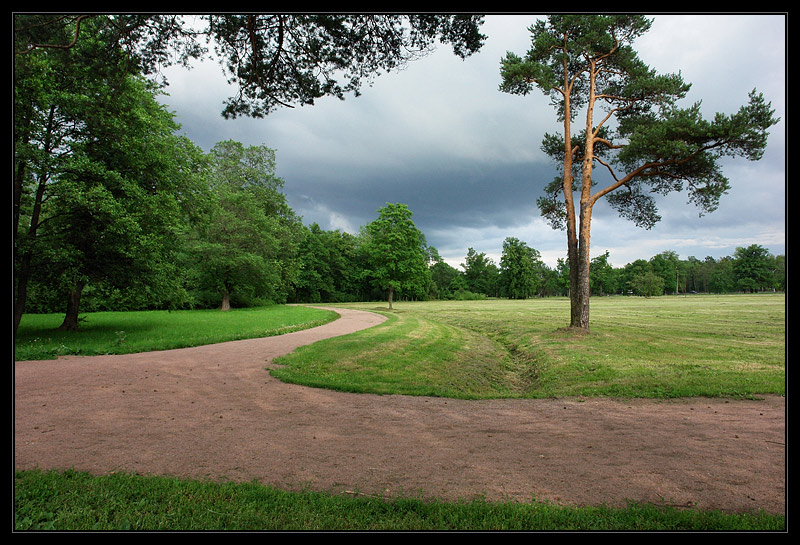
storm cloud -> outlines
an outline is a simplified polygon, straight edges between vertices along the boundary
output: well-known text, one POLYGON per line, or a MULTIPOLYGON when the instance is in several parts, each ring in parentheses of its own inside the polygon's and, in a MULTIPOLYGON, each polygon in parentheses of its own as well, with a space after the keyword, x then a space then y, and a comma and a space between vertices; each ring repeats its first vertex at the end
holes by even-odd
MULTIPOLYGON (((558 173, 556 166, 538 149, 544 133, 561 130, 548 98, 537 92, 523 97, 499 92, 501 58, 509 51, 524 55, 530 41, 529 26, 537 19, 536 15, 488 15, 482 31, 489 37, 480 53, 461 61, 446 46, 397 73, 382 74, 360 97, 326 98, 312 106, 280 110, 263 119, 224 120, 219 113, 230 91, 218 66, 208 60, 189 71, 171 68, 166 74, 170 83, 163 101, 174 112, 183 132, 206 151, 220 140, 233 139, 249 145, 263 144, 276 149, 278 175, 285 180, 284 191, 291 206, 308 224, 354 232, 377 217, 377 210, 388 202, 403 202, 414 212, 414 221, 445 260, 457 267, 471 247, 499 261, 503 238, 515 236, 538 250, 551 267, 566 251, 564 232, 552 230, 540 217, 535 203, 542 190, 558 173)), ((592 225, 592 256, 608 251, 615 267, 671 249, 683 258, 732 255, 736 247, 759 243, 775 254, 785 254, 785 157, 786 21, 785 15, 655 15, 652 30, 634 44, 642 60, 661 73, 680 72, 692 88, 683 106, 699 101, 707 119, 717 112, 732 114, 747 101, 748 93, 756 87, 771 102, 782 122, 772 128, 767 152, 761 161, 731 160, 724 163, 732 188, 716 212, 701 217, 684 195, 671 195, 658 200, 663 221, 649 231, 619 218, 608 206, 598 206, 592 225)))

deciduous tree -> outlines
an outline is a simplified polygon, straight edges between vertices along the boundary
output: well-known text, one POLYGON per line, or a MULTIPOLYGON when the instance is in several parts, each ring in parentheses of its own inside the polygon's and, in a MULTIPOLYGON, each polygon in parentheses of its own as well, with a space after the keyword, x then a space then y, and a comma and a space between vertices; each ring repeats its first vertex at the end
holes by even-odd
POLYGON ((537 269, 541 262, 539 252, 518 239, 514 237, 509 237, 504 240, 500 266, 500 279, 503 295, 513 299, 525 299, 536 294, 540 280, 537 274, 537 269))
POLYGON ((737 247, 734 254, 734 271, 738 288, 743 291, 754 292, 773 288, 775 281, 775 273, 777 269, 775 257, 763 246, 757 244, 753 244, 746 247, 737 247))
POLYGON ((243 299, 257 299, 275 301, 285 301, 297 270, 296 253, 301 234, 300 221, 288 206, 281 190, 284 181, 275 175, 275 151, 265 146, 245 146, 238 142, 229 140, 216 144, 210 153, 212 196, 193 245, 202 283, 205 288, 218 294, 221 310, 230 310, 231 296, 236 295, 243 299))
POLYGON ((464 270, 464 274, 468 290, 475 293, 487 295, 496 295, 496 287, 499 270, 490 257, 487 257, 485 253, 476 251, 470 247, 466 256, 465 261, 461 266, 464 270))
POLYGON ((370 270, 366 271, 374 286, 388 292, 389 309, 393 308, 393 298, 396 290, 404 290, 426 293, 430 277, 430 271, 427 266, 427 253, 425 237, 412 220, 413 215, 407 205, 399 203, 388 203, 380 209, 378 218, 366 225, 364 230, 365 236, 364 248, 369 261, 370 270))

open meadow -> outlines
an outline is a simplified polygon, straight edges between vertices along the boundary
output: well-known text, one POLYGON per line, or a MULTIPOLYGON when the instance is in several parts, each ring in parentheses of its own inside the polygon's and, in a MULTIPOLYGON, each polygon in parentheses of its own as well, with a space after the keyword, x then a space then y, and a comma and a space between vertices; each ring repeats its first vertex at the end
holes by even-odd
POLYGON ((765 295, 701 295, 647 298, 635 297, 594 297, 591 304, 591 334, 581 335, 560 326, 568 323, 569 301, 565 298, 395 303, 393 311, 370 302, 342 306, 384 313, 390 319, 382 325, 344 338, 332 339, 303 348, 276 361, 286 367, 273 371, 281 380, 347 391, 439 396, 465 398, 589 396, 673 398, 700 396, 750 397, 765 393, 785 394, 785 294, 765 295))

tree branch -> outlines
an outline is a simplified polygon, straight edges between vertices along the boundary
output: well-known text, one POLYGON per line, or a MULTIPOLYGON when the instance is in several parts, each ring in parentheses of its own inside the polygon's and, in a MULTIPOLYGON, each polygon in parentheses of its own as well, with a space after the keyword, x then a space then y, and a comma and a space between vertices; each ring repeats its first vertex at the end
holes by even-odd
POLYGON ((81 22, 86 18, 91 17, 91 15, 80 15, 75 19, 76 27, 72 41, 66 45, 33 43, 26 50, 15 53, 18 54, 27 54, 34 50, 39 48, 62 49, 71 49, 77 42, 80 32, 81 22))

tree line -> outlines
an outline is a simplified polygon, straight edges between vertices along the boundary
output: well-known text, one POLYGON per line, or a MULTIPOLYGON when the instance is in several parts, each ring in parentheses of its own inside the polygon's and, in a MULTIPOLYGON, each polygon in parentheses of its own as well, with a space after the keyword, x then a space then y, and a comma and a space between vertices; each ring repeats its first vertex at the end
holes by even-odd
MULTIPOLYGON (((652 296, 693 293, 749 293, 786 290, 785 255, 774 256, 761 245, 754 244, 749 246, 736 248, 734 255, 718 259, 708 256, 701 260, 693 256, 681 260, 676 252, 669 250, 647 259, 638 259, 621 267, 614 267, 609 262, 609 251, 590 260, 590 287, 592 296, 621 295, 652 296)), ((554 269, 541 261, 540 253, 514 237, 505 239, 500 265, 496 264, 489 257, 470 248, 460 270, 440 261, 432 265, 434 288, 432 296, 448 299, 463 299, 491 297, 525 298, 569 295, 570 279, 568 258, 559 258, 554 269)))

